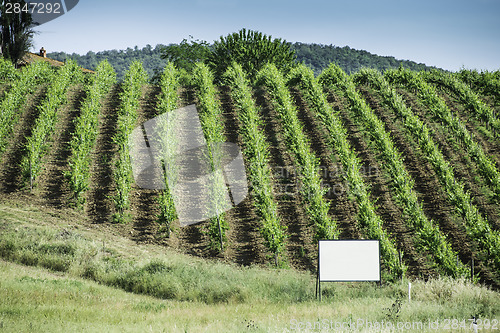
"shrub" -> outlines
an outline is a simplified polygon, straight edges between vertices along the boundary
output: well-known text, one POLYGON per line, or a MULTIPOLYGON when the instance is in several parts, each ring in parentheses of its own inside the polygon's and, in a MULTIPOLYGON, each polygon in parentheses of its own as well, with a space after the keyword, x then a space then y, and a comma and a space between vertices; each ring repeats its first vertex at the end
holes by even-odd
POLYGON ((208 57, 207 63, 215 73, 216 77, 220 79, 227 69, 235 62, 241 65, 250 79, 254 79, 258 71, 268 63, 272 63, 280 70, 286 70, 293 66, 296 59, 295 52, 291 48, 291 44, 279 38, 272 39, 272 37, 257 31, 243 29, 224 37, 221 36, 219 41, 215 41, 213 45, 212 50, 208 57))

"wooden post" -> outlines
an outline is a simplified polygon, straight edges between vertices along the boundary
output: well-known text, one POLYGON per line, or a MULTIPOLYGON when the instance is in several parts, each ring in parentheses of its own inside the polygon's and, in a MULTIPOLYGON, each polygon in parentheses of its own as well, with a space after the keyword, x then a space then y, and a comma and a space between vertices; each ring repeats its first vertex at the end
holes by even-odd
POLYGON ((319 283, 319 267, 318 267, 316 279, 316 298, 318 298, 318 293, 320 281, 319 283))
POLYGON ((221 252, 223 252, 223 242, 221 226, 220 220, 220 216, 221 215, 217 216, 218 227, 219 231, 220 244, 221 252))
POLYGON ((29 161, 30 177, 30 192, 32 192, 33 186, 33 182, 32 169, 32 165, 31 160, 29 157, 29 161))
MULTIPOLYGON (((402 252, 400 250, 399 253, 399 261, 401 267, 403 264, 402 252)), ((403 280, 404 275, 402 272, 401 276, 401 280, 403 280)))
POLYGON ((474 280, 474 259, 472 256, 471 261, 471 281, 473 284, 474 280))
POLYGON ((321 303, 321 289, 320 274, 319 251, 319 241, 318 244, 318 248, 317 265, 317 271, 316 288, 316 297, 317 299, 319 294, 319 300, 321 303))

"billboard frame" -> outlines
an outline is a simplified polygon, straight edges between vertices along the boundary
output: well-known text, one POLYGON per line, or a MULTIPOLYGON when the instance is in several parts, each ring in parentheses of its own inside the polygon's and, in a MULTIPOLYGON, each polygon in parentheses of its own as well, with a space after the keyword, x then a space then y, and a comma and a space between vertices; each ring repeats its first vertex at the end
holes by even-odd
POLYGON ((381 256, 380 241, 378 240, 355 239, 345 240, 340 240, 319 240, 318 243, 317 271, 316 282, 316 297, 317 299, 319 294, 319 299, 321 302, 321 282, 376 282, 381 283, 381 256), (321 266, 322 264, 320 260, 321 256, 320 257, 321 242, 376 242, 378 249, 378 264, 379 268, 378 272, 379 274, 378 279, 372 280, 320 280, 320 274, 321 266))

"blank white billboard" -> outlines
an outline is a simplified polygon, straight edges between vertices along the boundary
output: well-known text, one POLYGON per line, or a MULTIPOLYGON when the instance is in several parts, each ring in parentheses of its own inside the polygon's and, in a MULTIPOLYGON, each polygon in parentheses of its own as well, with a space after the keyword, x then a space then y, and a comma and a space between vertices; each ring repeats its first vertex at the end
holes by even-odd
POLYGON ((319 281, 324 282, 357 281, 380 281, 380 252, 378 240, 323 240, 319 242, 319 281))

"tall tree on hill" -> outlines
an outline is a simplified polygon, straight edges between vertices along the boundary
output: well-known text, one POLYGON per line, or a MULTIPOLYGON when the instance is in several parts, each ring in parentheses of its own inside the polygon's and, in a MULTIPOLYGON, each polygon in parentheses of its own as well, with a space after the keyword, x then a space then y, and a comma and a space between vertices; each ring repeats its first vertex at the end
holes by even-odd
POLYGON ((163 48, 161 58, 173 62, 176 67, 180 69, 184 69, 190 72, 193 70, 194 66, 197 62, 205 62, 210 52, 209 44, 205 41, 199 40, 198 39, 194 40, 190 34, 189 40, 185 39, 179 44, 171 44, 163 48))
POLYGON ((219 79, 229 66, 234 62, 240 64, 251 80, 262 67, 268 63, 273 63, 278 69, 283 70, 288 69, 295 64, 296 58, 294 50, 291 48, 291 44, 280 38, 271 39, 273 38, 257 31, 242 29, 240 31, 225 36, 214 42, 207 60, 208 64, 219 79))
POLYGON ((5 58, 16 64, 33 45, 32 39, 35 33, 32 28, 32 17, 28 9, 28 4, 23 0, 3 0, 0 5, 0 52, 4 58, 5 58))

